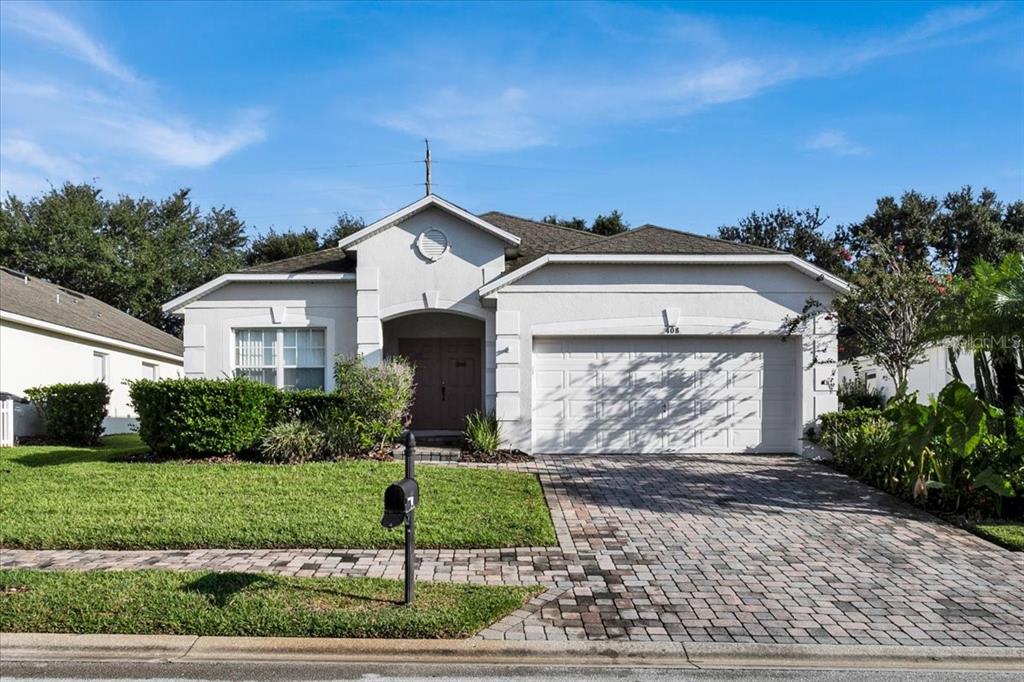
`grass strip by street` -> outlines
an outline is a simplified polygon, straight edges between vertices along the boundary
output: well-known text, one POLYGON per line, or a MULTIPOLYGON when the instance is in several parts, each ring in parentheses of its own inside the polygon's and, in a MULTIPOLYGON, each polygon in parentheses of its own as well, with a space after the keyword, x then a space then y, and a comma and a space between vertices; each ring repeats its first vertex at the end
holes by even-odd
POLYGON ((1 570, 0 575, 0 631, 96 634, 190 634, 194 635, 367 638, 456 638, 470 636, 523 606, 525 602, 545 589, 539 586, 486 586, 432 582, 417 583, 414 604, 402 606, 403 582, 370 578, 293 578, 263 574, 161 571, 85 571, 1 570))
MULTIPOLYGON (((96 447, 34 446, 7 448, 0 451, 0 547, 39 549, 345 548, 389 548, 403 545, 403 529, 383 529, 380 524, 384 488, 404 475, 401 462, 350 461, 281 465, 237 463, 144 462, 135 457, 147 450, 135 436, 111 436, 96 447)), ((422 465, 416 470, 422 496, 417 511, 417 545, 426 548, 489 548, 556 545, 557 541, 539 481, 534 475, 491 469, 422 465)))
POLYGON ((1024 524, 1014 523, 1002 523, 995 522, 975 525, 969 528, 975 534, 1007 549, 1024 552, 1024 524))

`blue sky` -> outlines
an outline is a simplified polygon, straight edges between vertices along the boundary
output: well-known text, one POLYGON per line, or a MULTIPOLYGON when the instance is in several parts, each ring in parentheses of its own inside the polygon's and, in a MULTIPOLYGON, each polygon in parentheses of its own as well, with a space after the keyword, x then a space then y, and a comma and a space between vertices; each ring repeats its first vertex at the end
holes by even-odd
POLYGON ((911 189, 941 194, 967 184, 992 187, 1005 201, 1024 197, 1024 7, 1012 3, 958 4, 901 3, 385 4, 4 3, 0 9, 0 181, 4 191, 29 196, 67 179, 93 181, 107 192, 159 197, 186 186, 201 204, 234 206, 255 235, 269 228, 328 227, 341 210, 374 220, 422 195, 422 138, 432 139, 435 192, 474 211, 498 210, 536 218, 551 213, 585 216, 619 208, 634 225, 647 222, 707 233, 754 210, 819 206, 837 223, 859 220, 878 197, 911 189))

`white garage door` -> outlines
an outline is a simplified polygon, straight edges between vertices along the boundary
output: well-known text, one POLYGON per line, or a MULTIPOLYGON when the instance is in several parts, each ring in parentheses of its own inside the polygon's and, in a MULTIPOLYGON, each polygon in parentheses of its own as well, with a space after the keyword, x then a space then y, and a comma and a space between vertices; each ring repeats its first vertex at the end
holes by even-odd
POLYGON ((784 342, 776 337, 618 337, 614 338, 535 338, 533 350, 533 450, 542 453, 572 453, 793 451, 798 419, 799 375, 795 340, 784 342))

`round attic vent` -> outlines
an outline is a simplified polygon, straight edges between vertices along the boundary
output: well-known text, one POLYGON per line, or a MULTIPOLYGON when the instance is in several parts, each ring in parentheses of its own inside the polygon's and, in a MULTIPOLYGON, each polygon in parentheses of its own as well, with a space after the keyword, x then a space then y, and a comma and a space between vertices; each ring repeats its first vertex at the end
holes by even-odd
POLYGON ((439 260, 449 250, 449 243, 447 237, 441 230, 434 228, 429 228, 418 236, 416 243, 417 249, 422 256, 431 262, 439 260))

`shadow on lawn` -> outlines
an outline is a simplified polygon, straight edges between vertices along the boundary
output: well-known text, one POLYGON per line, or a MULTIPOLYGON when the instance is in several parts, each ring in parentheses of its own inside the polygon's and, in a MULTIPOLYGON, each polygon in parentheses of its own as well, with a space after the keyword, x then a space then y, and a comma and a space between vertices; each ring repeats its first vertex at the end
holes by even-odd
POLYGON ((35 452, 12 456, 9 461, 16 464, 32 468, 39 467, 100 462, 119 463, 128 463, 145 451, 145 447, 126 450, 100 446, 93 448, 72 448, 41 452, 35 452))
POLYGON ((342 589, 335 585, 312 584, 300 585, 273 576, 250 573, 209 573, 183 586, 182 591, 199 593, 206 596, 211 603, 219 608, 227 606, 236 595, 242 592, 261 589, 294 595, 297 602, 310 604, 320 595, 357 601, 387 605, 399 605, 401 600, 385 598, 356 593, 342 589))
POLYGON ((221 608, 227 605, 235 595, 261 583, 266 583, 266 587, 272 587, 273 581, 264 576, 258 574, 240 573, 209 573, 183 586, 182 590, 188 592, 196 592, 205 595, 211 603, 221 608))

